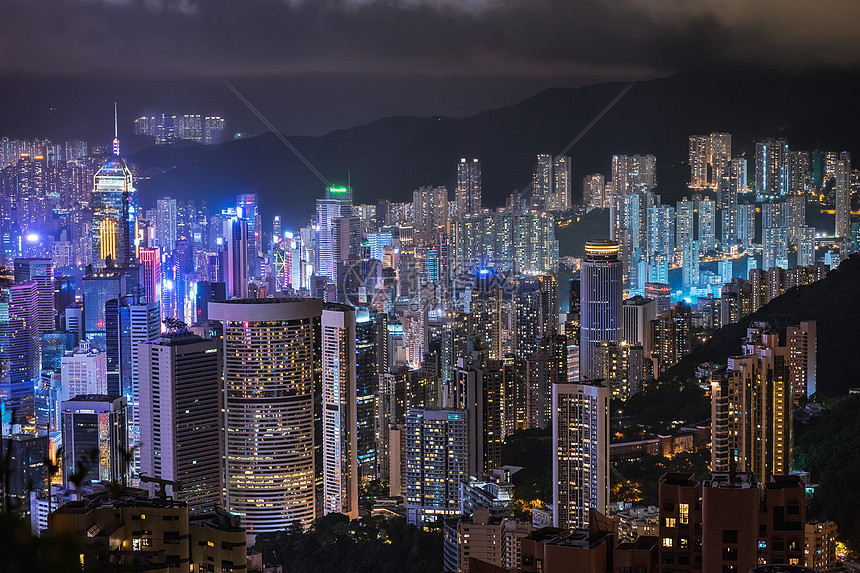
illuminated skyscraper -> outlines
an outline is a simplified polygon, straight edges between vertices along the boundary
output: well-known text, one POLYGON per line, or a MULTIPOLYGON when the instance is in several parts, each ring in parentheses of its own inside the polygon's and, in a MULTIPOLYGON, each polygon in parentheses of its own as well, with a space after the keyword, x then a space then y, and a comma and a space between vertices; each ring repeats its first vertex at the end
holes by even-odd
POLYGON ((694 189, 706 189, 708 182, 708 136, 693 135, 689 137, 689 161, 691 173, 689 186, 694 189))
POLYGON ((698 223, 698 239, 701 251, 706 252, 716 248, 715 215, 715 202, 706 198, 698 201, 697 200, 698 223))
POLYGON ((322 361, 323 463, 324 513, 342 513, 354 519, 358 517, 357 407, 356 392, 356 313, 352 306, 329 303, 324 306, 322 312, 322 361))
POLYGON ((137 235, 137 200, 131 172, 119 154, 119 142, 115 136, 113 148, 113 154, 94 176, 94 186, 91 198, 93 262, 103 267, 108 257, 118 264, 133 263, 137 256, 137 247, 135 243, 137 235))
POLYGON ((851 166, 850 155, 846 152, 841 152, 839 158, 835 163, 835 236, 850 239, 851 223, 851 166))
POLYGON ((249 534, 282 530, 293 524, 309 527, 316 514, 314 435, 314 381, 318 365, 315 356, 323 303, 315 299, 248 299, 209 303, 209 321, 221 321, 222 381, 224 417, 224 492, 226 510, 240 516, 242 525, 249 534))
POLYGON ((98 483, 107 484, 111 482, 127 485, 128 467, 126 459, 128 448, 126 428, 126 402, 124 397, 101 395, 82 395, 61 403, 62 435, 64 449, 63 462, 64 483, 68 486, 72 475, 87 470, 83 477, 83 484, 98 483), (89 458, 93 452, 97 452, 97 457, 94 461, 89 458))
POLYGON ((482 188, 481 165, 477 158, 472 159, 470 163, 466 158, 462 158, 458 165, 457 178, 456 200, 458 212, 458 216, 462 217, 467 214, 476 214, 480 211, 482 204, 482 188))
MULTIPOLYGON (((158 303, 141 301, 134 294, 107 301, 105 305, 106 338, 105 345, 107 356, 107 392, 111 395, 125 396, 128 409, 129 441, 133 446, 140 442, 139 429, 139 405, 140 397, 139 374, 139 344, 157 339, 161 328, 161 317, 158 303)), ((139 470, 140 449, 136 448, 131 470, 135 473, 139 470)))
POLYGON ((157 200, 156 221, 156 244, 164 253, 169 253, 176 249, 177 231, 177 200, 168 197, 166 198, 157 200))
POLYGON ((330 187, 327 191, 326 199, 317 199, 316 203, 317 213, 317 219, 316 240, 317 244, 316 255, 316 275, 327 277, 331 282, 335 282, 337 269, 334 239, 334 219, 342 217, 351 217, 353 213, 351 194, 350 189, 346 187, 330 187))
POLYGON ((263 253, 261 219, 257 202, 257 198, 255 194, 241 194, 237 196, 237 213, 247 221, 247 231, 248 235, 247 248, 248 274, 252 277, 260 277, 260 263, 263 253))
POLYGON ((589 509, 595 509, 604 514, 608 514, 609 494, 609 422, 610 388, 599 382, 584 382, 576 384, 554 384, 552 388, 553 470, 553 526, 566 529, 581 529, 589 527, 589 509))
POLYGON ((162 281, 161 258, 161 247, 143 248, 139 250, 141 281, 145 302, 151 302, 160 303, 161 299, 162 281))
POLYGON ((612 179, 615 195, 625 195, 636 192, 648 192, 656 186, 656 159, 654 155, 614 155, 612 159, 612 179))
POLYGON ((40 333, 46 333, 54 331, 54 315, 55 309, 54 286, 54 271, 52 259, 42 258, 15 258, 14 263, 14 279, 16 284, 28 281, 34 281, 37 286, 37 300, 38 328, 40 333))
POLYGON ((580 368, 582 379, 592 379, 594 375, 593 355, 594 349, 600 342, 607 341, 616 343, 620 342, 622 333, 622 291, 623 287, 622 264, 619 258, 619 245, 616 241, 602 240, 595 240, 586 242, 585 251, 586 257, 581 266, 581 295, 580 368))
POLYGON ((224 281, 227 287, 227 298, 246 298, 248 294, 248 227, 247 220, 240 217, 234 216, 224 220, 224 281))
POLYGON ((786 164, 788 153, 788 145, 785 139, 777 139, 769 138, 756 142, 756 155, 755 176, 756 192, 759 197, 768 198, 776 198, 786 193, 786 164))
POLYGON ((603 174, 586 175, 583 179, 583 204, 587 210, 607 208, 609 205, 609 199, 606 194, 605 185, 605 179, 603 174))
POLYGON ((467 436, 466 413, 462 410, 411 409, 406 416, 405 457, 407 522, 418 526, 427 521, 460 515, 460 483, 467 478, 467 436))
MULTIPOLYGON (((220 365, 216 340, 201 338, 186 331, 167 334, 139 345, 140 413, 140 474, 152 477, 183 483, 182 489, 172 492, 173 486, 166 486, 175 499, 187 502, 191 513, 212 511, 221 504, 221 418, 220 365)), ((156 483, 144 484, 153 495, 156 491, 156 483)))

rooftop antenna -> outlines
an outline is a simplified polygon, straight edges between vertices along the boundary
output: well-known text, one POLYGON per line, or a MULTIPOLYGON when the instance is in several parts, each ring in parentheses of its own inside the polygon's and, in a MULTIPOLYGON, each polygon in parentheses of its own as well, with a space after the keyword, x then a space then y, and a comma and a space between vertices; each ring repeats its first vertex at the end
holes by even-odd
POLYGON ((113 155, 118 156, 120 155, 120 149, 118 135, 118 131, 117 108, 117 104, 118 103, 114 102, 115 112, 115 136, 113 141, 112 152, 113 150, 113 155))

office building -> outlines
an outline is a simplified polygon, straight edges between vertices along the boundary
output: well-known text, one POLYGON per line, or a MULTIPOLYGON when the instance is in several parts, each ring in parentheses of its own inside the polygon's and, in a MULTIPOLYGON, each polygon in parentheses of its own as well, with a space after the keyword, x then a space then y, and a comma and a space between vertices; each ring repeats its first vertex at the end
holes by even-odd
MULTIPOLYGON (((186 331, 177 331, 138 344, 139 415, 140 435, 140 475, 165 481, 163 490, 175 500, 187 502, 191 513, 211 512, 221 505, 221 453, 222 433, 221 416, 220 365, 217 340, 203 339, 186 331)), ((157 482, 141 483, 153 495, 162 487, 157 482)))
POLYGON ((70 483, 77 485, 95 483, 114 483, 127 485, 129 452, 127 430, 126 403, 125 397, 102 395, 80 395, 61 403, 61 410, 63 450, 63 472, 64 484, 68 487, 70 483))
POLYGON ((86 341, 82 341, 80 346, 72 351, 68 352, 60 359, 61 365, 60 369, 61 375, 61 400, 66 401, 79 395, 98 394, 107 394, 107 364, 105 352, 92 349, 86 341))
POLYGON ((257 278, 261 276, 261 269, 260 265, 263 254, 263 244, 261 216, 258 207, 257 196, 254 194, 237 194, 236 205, 237 214, 247 222, 247 258, 248 272, 250 277, 257 278))
POLYGON ((94 176, 94 186, 91 197, 90 206, 92 213, 92 261, 99 267, 105 267, 109 260, 119 264, 133 263, 137 256, 137 248, 135 242, 137 235, 137 200, 132 173, 119 155, 118 142, 115 138, 115 152, 94 176))
POLYGON ((328 187, 326 199, 316 199, 316 266, 315 271, 316 275, 327 277, 330 282, 334 282, 338 279, 336 273, 337 269, 334 239, 334 220, 343 217, 352 217, 353 211, 351 189, 347 187, 328 187))
POLYGON ((466 415, 462 410, 411 409, 406 415, 405 426, 405 470, 407 522, 418 526, 442 518, 460 515, 460 483, 467 478, 467 438, 466 415))
POLYGON ((608 387, 599 382, 584 382, 577 384, 554 384, 552 388, 553 468, 553 526, 572 529, 588 527, 590 510, 607 513, 609 501, 609 428, 610 392, 608 387))
POLYGON ((241 516, 243 526, 251 533, 283 530, 296 523, 308 527, 316 516, 315 458, 314 381, 318 365, 316 355, 323 302, 315 299, 242 299, 209 303, 209 321, 220 321, 224 420, 224 491, 225 509, 241 516))
POLYGON ((358 469, 356 371, 356 313, 353 307, 341 304, 328 303, 323 307, 321 325, 322 341, 323 483, 323 514, 341 513, 353 519, 358 518, 358 469))
POLYGON ((84 311, 84 332, 86 337, 96 348, 103 349, 105 345, 106 322, 105 305, 110 300, 119 298, 128 294, 127 277, 125 273, 113 271, 106 271, 85 275, 82 279, 84 311))
POLYGON ((593 356, 594 346, 603 341, 620 342, 622 333, 622 291, 623 287, 622 264, 619 258, 619 242, 605 240, 587 241, 585 248, 586 257, 581 266, 580 366, 581 375, 585 380, 594 377, 593 356))
POLYGON ((161 267, 162 251, 160 247, 153 248, 143 248, 139 249, 139 255, 141 279, 141 286, 143 289, 144 302, 149 303, 160 303, 162 295, 162 271, 161 267))
POLYGON ((14 263, 14 280, 16 284, 31 281, 36 282, 37 298, 37 313, 38 329, 40 334, 48 333, 54 331, 55 308, 54 277, 53 259, 37 258, 15 258, 14 263))
POLYGON ((227 218, 224 222, 224 262, 223 266, 224 278, 227 289, 227 298, 243 299, 248 297, 248 281, 249 273, 248 248, 249 232, 247 219, 236 216, 227 218))

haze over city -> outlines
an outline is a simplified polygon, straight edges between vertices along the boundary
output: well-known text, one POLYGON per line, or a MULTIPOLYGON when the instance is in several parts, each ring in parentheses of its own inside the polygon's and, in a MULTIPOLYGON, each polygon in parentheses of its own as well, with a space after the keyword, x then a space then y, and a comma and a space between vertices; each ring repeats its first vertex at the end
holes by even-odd
POLYGON ((852 160, 860 151, 860 6, 856 2, 621 0, 55 0, 0 2, 0 570, 279 573, 328 571, 438 573, 834 573, 860 570, 860 362, 855 360, 860 299, 860 174, 852 160))

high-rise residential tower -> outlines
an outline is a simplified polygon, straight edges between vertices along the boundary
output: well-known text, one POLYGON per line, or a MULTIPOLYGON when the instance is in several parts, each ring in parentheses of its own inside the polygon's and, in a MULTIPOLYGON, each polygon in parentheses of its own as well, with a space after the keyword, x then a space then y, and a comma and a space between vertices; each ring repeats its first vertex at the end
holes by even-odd
POLYGON ((407 521, 411 524, 420 525, 427 521, 460 515, 460 484, 467 476, 467 438, 466 413, 462 410, 411 409, 406 416, 405 432, 406 494, 407 521))
POLYGON ((316 356, 323 302, 315 299, 237 299, 227 302, 209 302, 209 319, 221 323, 223 413, 224 489, 225 509, 240 516, 242 526, 251 534, 282 530, 294 524, 308 527, 316 516, 315 458, 314 385, 318 364, 316 356))
POLYGON ((321 325, 322 356, 323 474, 323 513, 342 513, 354 519, 358 517, 358 477, 356 367, 356 313, 354 308, 345 304, 329 303, 323 307, 321 325))
POLYGON ((554 384, 552 389, 553 467, 553 526, 568 529, 580 529, 589 527, 589 510, 594 509, 604 514, 608 513, 609 495, 609 423, 610 389, 601 382, 584 382, 576 384, 554 384))
POLYGON ((851 166, 850 155, 846 152, 842 152, 835 164, 835 236, 849 239, 851 232, 851 188, 850 184, 851 174, 851 166))
POLYGON ((468 161, 463 157, 458 165, 457 177, 456 201, 458 212, 458 216, 461 218, 467 214, 476 214, 480 211, 482 204, 482 188, 481 165, 477 158, 468 161))

